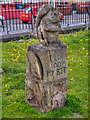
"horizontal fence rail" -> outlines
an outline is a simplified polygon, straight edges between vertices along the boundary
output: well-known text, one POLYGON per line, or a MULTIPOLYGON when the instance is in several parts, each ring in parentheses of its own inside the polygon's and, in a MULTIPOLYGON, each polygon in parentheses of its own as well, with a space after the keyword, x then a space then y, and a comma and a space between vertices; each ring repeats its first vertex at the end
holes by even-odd
POLYGON ((24 0, 24 2, 20 1, 21 2, 9 2, 14 0, 2 0, 0 3, 0 32, 7 32, 5 33, 9 34, 9 32, 22 31, 31 31, 36 28, 35 27, 36 18, 39 8, 44 4, 52 4, 59 12, 63 14, 63 20, 59 23, 63 26, 68 26, 73 24, 86 23, 89 21, 90 17, 90 2, 75 2, 77 3, 69 2, 59 2, 61 1, 57 2, 50 2, 50 0, 47 0, 47 2, 44 2, 44 0, 42 2, 38 2, 38 0, 33 1, 35 2, 30 2, 30 0, 28 0, 28 3, 24 0))

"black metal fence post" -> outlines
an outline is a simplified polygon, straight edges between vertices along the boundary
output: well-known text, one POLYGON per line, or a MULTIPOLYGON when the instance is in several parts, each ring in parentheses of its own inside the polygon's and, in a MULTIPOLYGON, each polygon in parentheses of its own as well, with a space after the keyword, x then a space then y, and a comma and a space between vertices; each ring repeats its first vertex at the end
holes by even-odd
POLYGON ((32 1, 31 3, 31 21, 32 31, 34 31, 34 27, 33 18, 34 20, 33 16, 32 5, 32 1))
MULTIPOLYGON (((89 21, 90 19, 90 12, 87 6, 85 8, 89 16, 89 21)), ((90 6, 89 5, 89 7, 90 7, 90 6)))
POLYGON ((9 33, 8 28, 7 17, 6 5, 5 0, 4 1, 5 10, 5 14, 6 24, 6 29, 7 35, 9 33))

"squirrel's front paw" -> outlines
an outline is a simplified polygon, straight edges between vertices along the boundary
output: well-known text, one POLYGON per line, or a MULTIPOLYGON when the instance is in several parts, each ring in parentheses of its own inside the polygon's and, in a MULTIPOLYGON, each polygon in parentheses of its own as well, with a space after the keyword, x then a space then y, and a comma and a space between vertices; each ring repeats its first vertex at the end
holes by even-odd
POLYGON ((57 40, 56 42, 61 45, 64 43, 60 40, 57 40))
POLYGON ((46 40, 41 39, 39 40, 42 45, 44 46, 48 46, 48 44, 46 40))

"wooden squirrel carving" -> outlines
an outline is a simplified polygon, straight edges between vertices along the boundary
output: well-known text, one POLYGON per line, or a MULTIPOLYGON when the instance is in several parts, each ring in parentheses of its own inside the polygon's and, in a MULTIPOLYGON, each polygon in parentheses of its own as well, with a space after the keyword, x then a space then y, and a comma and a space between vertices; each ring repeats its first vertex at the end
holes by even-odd
POLYGON ((41 44, 45 46, 46 44, 46 46, 50 43, 57 43, 62 44, 62 41, 58 40, 57 41, 58 33, 61 29, 61 27, 59 23, 60 21, 60 13, 56 10, 55 10, 53 6, 48 4, 43 4, 45 5, 42 5, 37 15, 36 22, 36 29, 37 35, 41 44))

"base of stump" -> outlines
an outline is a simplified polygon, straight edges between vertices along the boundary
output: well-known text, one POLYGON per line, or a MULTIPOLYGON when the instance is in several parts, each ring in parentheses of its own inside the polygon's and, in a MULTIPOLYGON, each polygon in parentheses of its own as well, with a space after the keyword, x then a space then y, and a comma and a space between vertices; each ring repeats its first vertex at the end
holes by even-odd
MULTIPOLYGON (((67 80, 63 80, 63 78, 61 82, 61 80, 59 80, 55 83, 54 84, 52 83, 43 84, 39 83, 34 83, 36 82, 31 83, 32 85, 32 87, 26 86, 26 100, 28 103, 39 111, 43 113, 48 112, 58 107, 61 107, 65 105, 67 94, 67 80)), ((27 82, 29 80, 26 80, 26 84, 27 82)))

